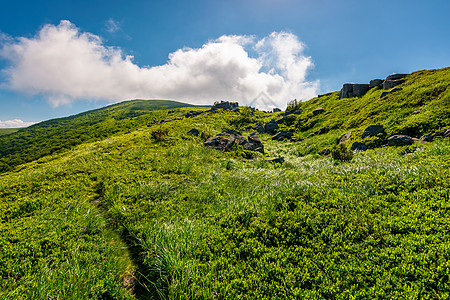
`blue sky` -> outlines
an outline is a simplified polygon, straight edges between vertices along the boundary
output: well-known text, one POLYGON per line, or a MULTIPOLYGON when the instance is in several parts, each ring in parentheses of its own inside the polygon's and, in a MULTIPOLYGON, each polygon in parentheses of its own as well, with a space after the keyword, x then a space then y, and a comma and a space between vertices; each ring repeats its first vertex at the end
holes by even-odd
POLYGON ((261 94, 268 96, 275 105, 285 108, 286 103, 294 98, 306 100, 319 93, 339 90, 344 82, 357 82, 362 83, 394 73, 408 73, 416 70, 448 67, 450 60, 450 2, 446 0, 421 1, 291 0, 250 0, 206 1, 202 0, 180 1, 173 0, 157 1, 57 1, 2 1, 0 14, 0 127, 16 126, 77 113, 123 100, 138 98, 149 99, 162 98, 202 104, 227 99, 250 105, 261 94))

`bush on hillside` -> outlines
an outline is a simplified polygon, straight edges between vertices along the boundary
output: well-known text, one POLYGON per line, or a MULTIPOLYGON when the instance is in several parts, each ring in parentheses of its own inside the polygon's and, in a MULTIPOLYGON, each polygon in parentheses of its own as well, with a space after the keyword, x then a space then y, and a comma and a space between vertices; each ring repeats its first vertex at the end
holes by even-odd
POLYGON ((331 154, 333 159, 335 160, 344 161, 351 161, 353 157, 353 153, 344 143, 336 145, 331 149, 331 154))

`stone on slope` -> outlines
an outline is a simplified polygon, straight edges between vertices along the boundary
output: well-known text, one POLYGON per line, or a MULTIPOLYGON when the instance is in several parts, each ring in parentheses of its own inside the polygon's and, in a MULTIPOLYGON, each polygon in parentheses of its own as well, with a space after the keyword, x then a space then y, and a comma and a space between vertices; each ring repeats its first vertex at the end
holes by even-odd
POLYGON ((364 138, 378 135, 378 134, 383 132, 384 130, 383 125, 369 125, 364 131, 362 135, 362 138, 364 138))
POLYGON ((278 131, 272 138, 272 140, 281 141, 288 139, 289 141, 293 135, 293 133, 289 131, 278 131))
POLYGON ((387 139, 387 142, 388 146, 399 146, 412 145, 414 142, 413 138, 409 137, 411 136, 403 135, 393 135, 387 139))

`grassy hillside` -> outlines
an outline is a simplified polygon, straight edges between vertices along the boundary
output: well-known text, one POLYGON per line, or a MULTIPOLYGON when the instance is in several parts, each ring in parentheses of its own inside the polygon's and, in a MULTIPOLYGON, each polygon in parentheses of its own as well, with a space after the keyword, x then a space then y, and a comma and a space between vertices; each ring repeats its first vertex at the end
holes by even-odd
POLYGON ((13 167, 26 162, 29 162, 59 150, 67 149, 84 142, 100 140, 120 132, 126 132, 142 126, 145 124, 159 117, 158 113, 149 114, 149 112, 184 107, 193 107, 191 105, 174 101, 158 100, 134 100, 108 106, 104 108, 89 111, 73 116, 45 121, 20 130, 16 133, 5 136, 0 136, 0 173, 9 170, 13 167))
MULTIPOLYGON (((317 150, 334 145, 341 134, 351 129, 357 132, 369 124, 384 122, 383 116, 398 115, 384 124, 388 133, 401 132, 412 114, 405 112, 419 106, 404 101, 404 106, 386 112, 370 106, 379 90, 372 90, 365 97, 337 100, 334 94, 302 103, 303 114, 292 116, 284 126, 306 140, 299 142, 276 142, 267 134, 260 134, 267 154, 244 160, 242 150, 223 152, 202 147, 203 139, 186 134, 193 126, 209 136, 228 128, 241 129, 245 137, 255 122, 279 118, 281 114, 256 113, 253 117, 245 108, 241 113, 223 112, 182 119, 182 112, 174 113, 178 120, 148 127, 144 125, 127 134, 119 133, 104 140, 81 144, 68 151, 46 156, 0 175, 0 298, 13 299, 255 299, 406 299, 445 299, 450 297, 450 240, 448 211, 450 207, 450 142, 448 137, 404 147, 382 147, 354 153, 353 160, 345 162, 317 155, 317 150), (345 125, 352 115, 338 115, 364 101, 354 115, 372 114, 355 125, 345 125), (285 164, 271 164, 266 159, 283 156, 285 164), (310 112, 321 105, 327 112, 313 117, 310 112), (326 124, 340 124, 324 134, 319 129, 326 124), (302 127, 299 118, 315 125, 302 127)), ((447 80, 446 91, 425 97, 421 106, 430 118, 418 119, 425 128, 416 131, 439 130, 448 127, 448 89, 448 69, 425 72, 414 79, 414 72, 403 85, 405 93, 409 83, 432 91, 436 84, 426 84, 438 74, 447 80), (443 116, 443 125, 438 123, 439 116, 443 116)), ((160 119, 169 116, 166 110, 158 112, 160 119)))
POLYGON ((21 128, 0 128, 0 136, 5 135, 7 135, 15 132, 19 130, 21 128))

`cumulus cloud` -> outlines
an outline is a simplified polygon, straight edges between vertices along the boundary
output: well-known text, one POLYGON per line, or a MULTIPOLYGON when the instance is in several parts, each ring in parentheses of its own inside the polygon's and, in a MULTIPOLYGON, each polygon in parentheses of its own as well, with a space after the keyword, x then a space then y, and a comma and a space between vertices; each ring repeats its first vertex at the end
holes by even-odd
POLYGON ((309 99, 317 94, 319 81, 306 81, 308 70, 313 67, 312 59, 303 55, 304 46, 293 33, 275 32, 259 40, 252 36, 242 36, 226 35, 206 43, 201 48, 184 48, 171 53, 166 64, 152 67, 141 67, 133 62, 133 57, 125 54, 118 48, 105 45, 100 37, 90 33, 80 31, 75 25, 68 21, 61 21, 59 25, 45 25, 34 38, 21 37, 9 42, 5 42, 0 50, 0 56, 9 61, 9 66, 3 70, 7 79, 6 85, 10 89, 34 95, 45 95, 54 106, 70 103, 77 100, 103 100, 114 102, 129 99, 173 99, 198 104, 209 104, 218 100, 230 100, 237 101, 242 105, 249 104, 265 109, 275 106, 282 107, 286 106, 287 102, 295 98, 299 100, 309 99))
POLYGON ((0 128, 12 128, 27 127, 32 125, 36 123, 34 122, 25 122, 19 119, 14 119, 12 120, 0 121, 0 128))

